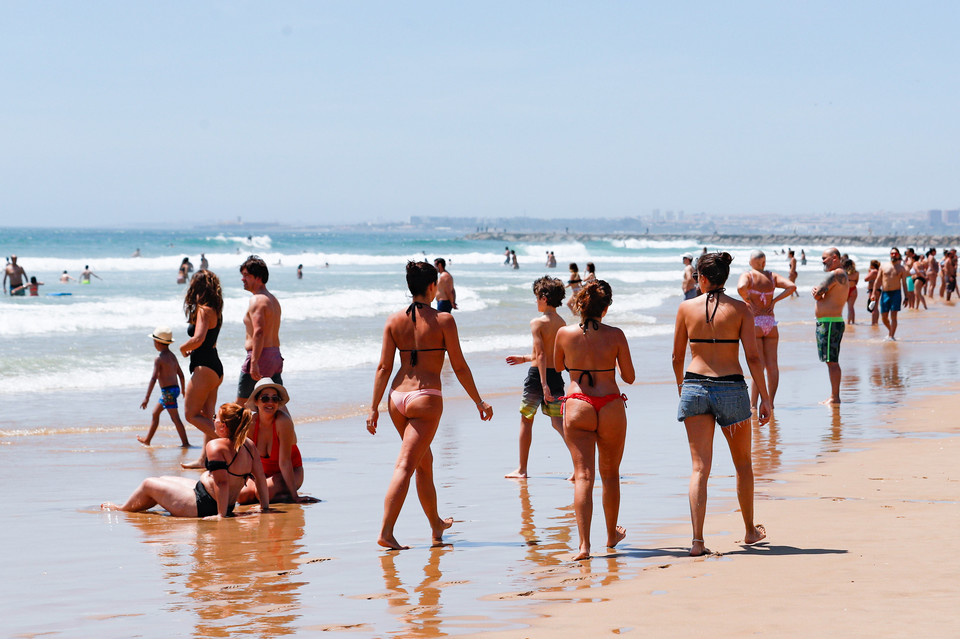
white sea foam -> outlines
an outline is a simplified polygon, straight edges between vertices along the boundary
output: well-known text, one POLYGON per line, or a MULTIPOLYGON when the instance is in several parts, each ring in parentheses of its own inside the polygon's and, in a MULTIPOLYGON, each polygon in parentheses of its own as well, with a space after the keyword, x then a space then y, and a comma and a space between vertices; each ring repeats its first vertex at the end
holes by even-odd
POLYGON ((204 238, 208 241, 215 241, 225 243, 232 243, 251 248, 263 250, 270 249, 272 245, 272 240, 269 235, 229 236, 221 233, 216 236, 204 238))

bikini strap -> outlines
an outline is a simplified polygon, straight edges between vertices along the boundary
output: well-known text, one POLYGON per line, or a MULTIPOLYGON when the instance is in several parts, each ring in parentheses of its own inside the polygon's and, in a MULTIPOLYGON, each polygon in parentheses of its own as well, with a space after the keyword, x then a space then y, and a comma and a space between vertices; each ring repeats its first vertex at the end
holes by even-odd
POLYGON ((720 300, 720 294, 725 291, 725 287, 721 287, 710 291, 706 294, 705 311, 706 319, 706 323, 711 323, 715 316, 719 306, 720 300), (711 299, 715 299, 715 306, 711 315, 709 305, 711 299))
POLYGON ((592 326, 595 331, 599 331, 599 322, 595 319, 588 319, 590 318, 582 320, 584 321, 579 324, 579 326, 585 335, 588 327, 592 325, 592 326))
POLYGON ((414 327, 414 349, 410 349, 411 357, 411 366, 415 367, 417 365, 418 357, 417 341, 416 324, 417 309, 423 309, 426 305, 420 302, 413 301, 406 310, 406 314, 410 316, 414 327))

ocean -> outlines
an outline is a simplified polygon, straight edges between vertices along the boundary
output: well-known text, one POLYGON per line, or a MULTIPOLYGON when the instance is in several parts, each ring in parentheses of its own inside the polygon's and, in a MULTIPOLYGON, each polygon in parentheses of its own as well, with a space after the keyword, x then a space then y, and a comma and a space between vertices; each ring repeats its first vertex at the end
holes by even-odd
MULTIPOLYGON (((268 286, 284 307, 281 334, 285 379, 293 394, 292 410, 298 419, 321 420, 362 413, 369 400, 385 317, 409 303, 403 272, 406 260, 444 257, 455 280, 459 310, 455 313, 467 362, 491 374, 477 376, 482 394, 517 395, 519 382, 502 367, 504 355, 530 349, 528 322, 536 313, 530 284, 544 273, 568 280, 568 263, 595 262, 598 276, 611 284, 615 298, 606 321, 622 328, 635 347, 649 353, 670 342, 684 252, 699 253, 703 248, 692 241, 615 239, 586 242, 518 243, 509 247, 517 252, 520 269, 504 267, 502 242, 464 240, 449 232, 339 232, 280 230, 267 233, 219 230, 167 231, 106 229, 6 229, 2 243, 3 255, 17 254, 27 274, 45 283, 38 297, 5 297, 0 305, 0 401, 29 398, 30 411, 2 411, 0 432, 86 428, 120 428, 142 423, 146 416, 137 409, 150 377, 154 352, 148 335, 158 325, 172 326, 177 346, 186 338, 182 304, 186 286, 176 284, 178 266, 185 256, 199 267, 201 252, 221 279, 224 295, 224 324, 218 346, 226 370, 219 401, 231 400, 244 353, 242 319, 250 295, 241 287, 238 266, 249 254, 260 254, 271 270, 268 286), (75 278, 86 265, 100 277, 88 285, 58 282, 63 270, 75 278), (558 268, 545 267, 545 252, 555 251, 558 268), (302 263, 304 276, 297 280, 296 269, 302 263)), ((799 271, 801 291, 809 290, 820 274, 819 247, 804 247, 812 259, 799 271)), ((730 289, 754 247, 723 247, 735 256, 730 289)), ((768 252, 768 267, 786 273, 785 247, 761 247, 768 252)), ((857 262, 884 255, 884 248, 846 247, 857 262)))

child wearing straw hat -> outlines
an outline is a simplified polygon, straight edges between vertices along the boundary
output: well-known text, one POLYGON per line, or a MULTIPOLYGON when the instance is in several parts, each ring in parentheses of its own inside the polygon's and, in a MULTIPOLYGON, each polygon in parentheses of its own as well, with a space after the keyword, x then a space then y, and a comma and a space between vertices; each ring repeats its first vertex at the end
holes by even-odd
POLYGON ((145 398, 141 405, 141 409, 146 409, 155 384, 159 381, 161 390, 159 401, 153 410, 151 425, 146 437, 137 437, 138 441, 145 446, 149 446, 158 427, 161 412, 166 408, 176 428, 181 440, 181 446, 186 449, 190 446, 185 429, 178 412, 177 399, 185 385, 184 376, 175 355, 169 350, 169 345, 173 342, 172 331, 168 326, 158 326, 150 336, 153 340, 154 346, 159 353, 155 360, 153 372, 145 398))

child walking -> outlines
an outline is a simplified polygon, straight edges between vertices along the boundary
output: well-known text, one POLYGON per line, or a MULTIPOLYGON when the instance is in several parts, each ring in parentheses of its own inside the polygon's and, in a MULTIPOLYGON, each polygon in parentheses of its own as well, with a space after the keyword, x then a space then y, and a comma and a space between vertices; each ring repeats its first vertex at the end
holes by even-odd
POLYGON ((533 341, 532 355, 508 356, 505 361, 512 366, 532 361, 525 381, 521 406, 521 423, 519 439, 519 467, 504 477, 522 479, 527 478, 527 466, 532 437, 533 420, 538 409, 549 418, 554 429, 563 437, 563 422, 560 399, 564 393, 564 382, 559 372, 554 369, 554 348, 557 332, 566 324, 557 311, 565 295, 564 284, 558 279, 543 276, 534 282, 533 289, 540 315, 530 322, 533 341))
POLYGON ((184 426, 179 416, 177 399, 182 389, 185 385, 184 376, 175 355, 169 350, 169 346, 173 341, 171 328, 164 326, 160 326, 150 335, 159 354, 155 359, 153 374, 151 378, 146 396, 141 405, 141 409, 146 409, 155 384, 159 381, 161 389, 159 401, 153 410, 151 425, 146 437, 137 437, 138 441, 144 445, 149 446, 158 427, 161 411, 167 410, 176 428, 181 440, 181 446, 185 448, 190 446, 184 426))

